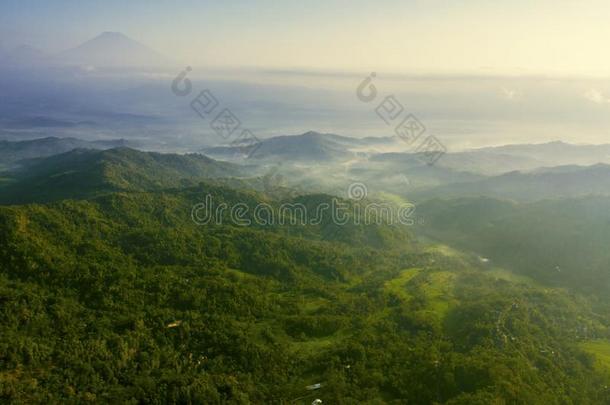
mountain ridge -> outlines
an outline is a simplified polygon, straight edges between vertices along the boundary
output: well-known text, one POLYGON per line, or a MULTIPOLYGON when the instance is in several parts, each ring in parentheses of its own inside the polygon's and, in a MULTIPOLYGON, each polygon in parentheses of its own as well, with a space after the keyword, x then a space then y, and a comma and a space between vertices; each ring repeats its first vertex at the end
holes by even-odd
POLYGON ((115 147, 127 146, 131 143, 124 139, 118 139, 89 141, 72 137, 58 137, 51 136, 47 137, 28 140, 14 141, 0 140, 0 162, 8 169, 17 168, 21 161, 31 159, 47 157, 67 152, 71 150, 79 148, 84 149, 109 149, 115 147))
POLYGON ((156 190, 194 184, 203 179, 240 176, 242 168, 225 162, 219 162, 200 154, 191 154, 181 155, 139 151, 126 147, 121 147, 104 150, 78 149, 45 158, 36 158, 25 162, 23 167, 12 173, 11 182, 3 188, 0 197, 0 203, 46 202, 70 198, 85 198, 104 193, 128 190, 135 191, 156 190))

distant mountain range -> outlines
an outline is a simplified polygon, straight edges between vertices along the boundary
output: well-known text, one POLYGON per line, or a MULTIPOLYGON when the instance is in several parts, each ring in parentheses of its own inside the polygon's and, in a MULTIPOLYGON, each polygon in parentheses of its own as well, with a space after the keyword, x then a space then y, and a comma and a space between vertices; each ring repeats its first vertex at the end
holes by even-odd
MULTIPOLYGON (((306 186, 323 190, 344 190, 347 185, 356 180, 367 184, 371 192, 388 192, 419 201, 435 198, 452 198, 476 196, 487 196, 518 201, 533 201, 543 199, 610 194, 610 164, 600 163, 585 166, 577 163, 604 159, 606 145, 599 146, 599 151, 594 147, 558 143, 535 145, 518 145, 496 148, 489 148, 445 155, 436 165, 430 166, 420 161, 415 154, 403 152, 381 153, 376 151, 398 147, 401 143, 393 138, 354 138, 311 131, 297 136, 281 136, 263 140, 250 159, 238 164, 221 163, 218 159, 229 161, 240 150, 235 145, 205 149, 206 157, 202 155, 141 155, 136 150, 118 155, 142 162, 150 170, 167 173, 160 177, 168 180, 165 185, 175 184, 175 180, 214 176, 229 177, 244 172, 248 178, 264 175, 275 166, 282 165, 277 174, 285 177, 287 187, 306 186), (171 162, 166 156, 172 156, 180 162, 180 168, 157 168, 157 164, 165 165, 171 162), (555 155, 566 165, 543 167, 543 163, 551 161, 555 155), (494 161, 497 167, 493 170, 494 161)), ((32 174, 41 167, 57 175, 60 165, 73 165, 78 160, 104 158, 111 155, 98 155, 92 151, 70 154, 65 152, 81 149, 93 149, 100 150, 130 146, 125 140, 117 140, 90 142, 72 138, 49 138, 17 142, 0 141, 0 157, 5 170, 25 165, 32 174), (52 166, 37 166, 27 159, 42 158, 56 156, 45 163, 54 162, 52 166)), ((143 180, 148 176, 145 171, 138 174, 143 180)), ((122 170, 134 165, 122 163, 122 170)))
POLYGON ((99 68, 107 68, 160 67, 171 65, 171 60, 163 55, 134 40, 119 32, 105 32, 92 39, 74 48, 66 50, 57 54, 48 54, 27 45, 20 46, 4 54, 0 60, 1 65, 37 67, 46 65, 53 66, 77 66, 90 69, 99 68))
MULTIPOLYGON (((411 150, 396 137, 379 137, 357 138, 310 131, 300 135, 290 136, 279 136, 261 140, 260 144, 251 157, 255 159, 286 159, 304 161, 328 161, 349 159, 357 156, 371 161, 401 165, 405 167, 415 167, 423 164, 411 150)), ((509 145, 505 146, 475 149, 461 152, 447 153, 436 163, 439 166, 460 171, 489 175, 495 175, 518 170, 527 171, 542 167, 565 165, 590 165, 598 163, 610 163, 610 145, 577 145, 560 142, 551 142, 542 144, 509 145)), ((240 145, 227 145, 218 147, 207 148, 201 151, 211 156, 219 158, 229 158, 240 154, 240 145)))
MULTIPOLYGON (((535 144, 513 145, 475 149, 461 152, 449 153, 444 156, 438 161, 436 165, 455 170, 490 175, 497 175, 513 171, 529 171, 537 168, 562 165, 592 165, 598 163, 610 163, 610 145, 577 145, 560 142, 549 142, 551 143, 535 144)), ((417 163, 412 153, 392 152, 377 155, 372 159, 390 163, 411 165, 417 163)))
MULTIPOLYGON (((481 195, 527 201, 545 198, 594 194, 607 194, 610 186, 610 145, 575 145, 559 142, 529 145, 513 145, 490 148, 484 148, 446 154, 433 166, 426 165, 415 153, 406 151, 406 146, 396 138, 354 138, 311 131, 297 136, 280 136, 262 140, 259 146, 251 156, 250 162, 262 164, 282 162, 286 165, 295 162, 312 166, 303 176, 320 177, 319 165, 331 166, 335 165, 335 169, 326 169, 328 173, 321 181, 329 180, 342 172, 345 177, 356 179, 369 185, 371 189, 382 190, 419 199, 438 197, 456 197, 481 195), (399 150, 394 152, 382 152, 385 150, 399 150)), ((204 149, 204 153, 219 159, 228 159, 239 154, 239 146, 228 146, 204 149)))
POLYGON ((580 157, 583 161, 574 163, 586 163, 597 160, 606 160, 610 159, 610 144, 592 145, 583 145, 571 144, 559 141, 538 144, 518 144, 476 149, 472 150, 475 152, 487 152, 522 156, 544 161, 555 159, 560 159, 573 160, 580 157))
POLYGON ((521 201, 530 201, 594 195, 610 195, 610 165, 604 164, 598 164, 590 166, 563 166, 551 168, 543 168, 529 172, 512 172, 471 182, 449 184, 418 192, 414 195, 419 199, 468 197, 475 196, 483 196, 521 201))
POLYGON ((9 120, 3 123, 3 127, 11 129, 49 128, 73 128, 79 126, 91 126, 96 124, 91 121, 73 121, 42 116, 34 116, 32 117, 25 117, 9 120))

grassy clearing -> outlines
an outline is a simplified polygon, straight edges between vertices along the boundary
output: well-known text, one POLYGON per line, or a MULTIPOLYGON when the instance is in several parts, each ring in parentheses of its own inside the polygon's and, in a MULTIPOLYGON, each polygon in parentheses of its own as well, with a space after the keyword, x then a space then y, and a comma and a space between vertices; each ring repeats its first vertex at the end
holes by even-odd
POLYGON ((431 253, 436 253, 441 254, 445 256, 456 258, 463 258, 467 256, 464 253, 458 250, 442 244, 434 244, 426 249, 425 251, 431 253))
POLYGON ((414 296, 423 296, 426 303, 423 311, 431 314, 440 321, 442 321, 452 306, 457 303, 453 294, 453 290, 457 274, 449 271, 437 272, 426 271, 421 269, 411 268, 402 271, 398 277, 388 281, 384 285, 384 290, 398 297, 405 302, 409 301, 414 296))
POLYGON ((400 275, 397 277, 388 281, 384 284, 384 288, 386 291, 395 295, 406 301, 410 299, 410 295, 407 291, 407 285, 410 281, 412 279, 420 273, 420 269, 412 268, 401 271, 400 275))
POLYGON ((229 275, 237 279, 245 281, 252 280, 257 280, 258 278, 257 276, 250 274, 240 270, 229 268, 225 268, 224 271, 229 275))
POLYGON ((382 200, 398 205, 410 204, 410 201, 404 197, 396 194, 385 192, 380 192, 375 196, 382 200))
POLYGON ((427 310, 431 312, 441 320, 445 317, 449 310, 456 302, 453 295, 453 291, 456 275, 455 273, 445 271, 439 272, 428 273, 426 278, 420 287, 420 289, 424 292, 427 302, 427 310))
POLYGON ((343 336, 340 331, 332 335, 320 338, 311 338, 304 341, 300 341, 294 340, 290 342, 290 351, 296 354, 297 352, 301 356, 307 357, 316 355, 323 351, 339 344, 343 336))
POLYGON ((592 340, 580 343, 580 346, 584 351, 595 356, 596 362, 596 366, 601 370, 606 372, 610 372, 610 340, 597 339, 599 340, 592 340))
POLYGON ((330 301, 324 298, 321 298, 311 298, 306 300, 301 306, 302 311, 306 314, 310 315, 320 310, 329 305, 330 301))

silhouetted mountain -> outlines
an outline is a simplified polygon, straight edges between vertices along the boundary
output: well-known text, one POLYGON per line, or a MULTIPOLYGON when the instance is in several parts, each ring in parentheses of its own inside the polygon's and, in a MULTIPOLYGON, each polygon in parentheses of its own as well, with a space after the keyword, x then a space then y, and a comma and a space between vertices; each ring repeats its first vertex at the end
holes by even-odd
MULTIPOLYGON (((495 156, 502 155, 518 156, 540 162, 539 166, 580 165, 590 165, 598 163, 610 163, 610 144, 592 145, 579 145, 556 141, 540 144, 505 145, 504 146, 484 148, 472 150, 471 153, 488 153, 495 156)), ((518 170, 528 170, 525 167, 518 170)))
POLYGON ((447 153, 442 159, 437 162, 437 165, 457 170, 483 174, 488 175, 497 175, 513 171, 522 170, 531 170, 546 165, 545 161, 540 160, 528 156, 514 155, 506 153, 487 151, 470 151, 468 152, 447 153))
MULTIPOLYGON (((258 159, 286 159, 290 161, 324 161, 329 162, 339 159, 345 159, 353 157, 357 154, 377 145, 391 145, 397 142, 394 138, 378 138, 374 137, 360 138, 354 138, 331 134, 323 134, 314 131, 310 131, 300 135, 286 136, 279 136, 261 140, 257 149, 251 154, 251 158, 258 159)), ((240 153, 241 147, 232 145, 204 149, 205 154, 217 157, 230 157, 240 153)))
MULTIPOLYGON (((559 142, 552 142, 543 144, 508 145, 504 146, 484 148, 445 154, 435 165, 461 171, 489 175, 497 175, 514 171, 528 171, 547 166, 572 165, 592 165, 598 163, 610 163, 610 145, 576 145, 559 142)), ((419 165, 413 154, 409 153, 392 152, 380 154, 372 158, 372 160, 404 164, 408 167, 419 165)))
POLYGON ((104 32, 96 37, 72 49, 62 52, 54 57, 54 62, 64 65, 72 65, 98 67, 148 67, 165 66, 170 62, 168 58, 120 33, 116 32, 104 32))

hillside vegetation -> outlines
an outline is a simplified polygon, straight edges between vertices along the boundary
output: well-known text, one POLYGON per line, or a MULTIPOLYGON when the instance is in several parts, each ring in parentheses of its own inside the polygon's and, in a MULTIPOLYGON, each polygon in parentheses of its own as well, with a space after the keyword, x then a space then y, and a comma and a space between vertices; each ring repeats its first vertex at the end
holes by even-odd
MULTIPOLYGON (((314 207, 333 198, 323 194, 278 197, 213 181, 200 181, 200 175, 223 175, 233 167, 195 156, 164 156, 121 149, 105 152, 78 152, 38 162, 32 172, 15 177, 11 191, 21 190, 28 204, 0 206, 0 400, 15 403, 291 403, 308 403, 323 397, 325 403, 562 404, 597 404, 610 402, 605 364, 610 320, 593 297, 533 280, 481 262, 476 254, 467 254, 443 245, 418 242, 410 227, 386 224, 336 226, 327 215, 317 224, 297 225, 288 220, 268 225, 237 226, 224 214, 220 221, 201 226, 192 221, 191 209, 209 194, 217 203, 244 204, 251 209, 262 202, 276 208, 284 201, 314 207), (31 203, 53 191, 44 203, 31 203), (306 389, 320 383, 316 391, 306 389)), ((482 201, 470 209, 473 214, 502 216, 517 209, 513 203, 482 201)), ((446 232, 488 228, 489 221, 457 217, 446 232)), ((440 221, 452 218, 446 207, 432 205, 440 221)), ((538 214, 534 205, 518 213, 538 214)), ((429 222, 431 228, 440 229, 440 223, 429 222)))

